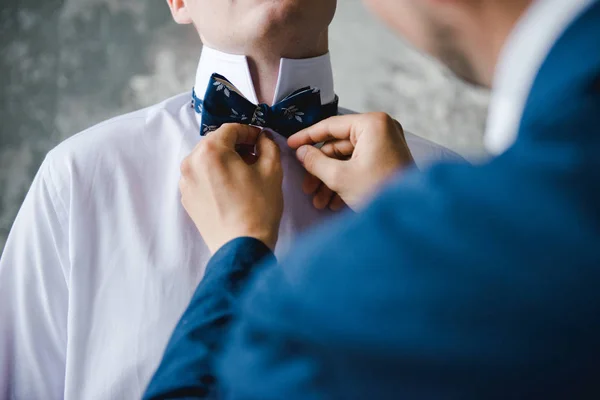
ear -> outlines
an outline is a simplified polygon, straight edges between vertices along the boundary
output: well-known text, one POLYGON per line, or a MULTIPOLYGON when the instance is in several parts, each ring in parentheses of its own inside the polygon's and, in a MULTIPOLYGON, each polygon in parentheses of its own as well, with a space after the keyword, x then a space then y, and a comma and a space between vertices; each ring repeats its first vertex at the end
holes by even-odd
POLYGON ((167 0, 170 9, 173 17, 176 23, 181 24, 190 24, 193 22, 191 16, 189 8, 187 4, 187 0, 167 0))

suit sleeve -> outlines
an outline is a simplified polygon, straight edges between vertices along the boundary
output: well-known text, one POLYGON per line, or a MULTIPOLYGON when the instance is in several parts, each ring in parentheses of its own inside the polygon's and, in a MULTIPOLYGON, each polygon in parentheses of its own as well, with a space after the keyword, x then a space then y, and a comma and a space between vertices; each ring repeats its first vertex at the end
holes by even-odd
POLYGON ((60 200, 49 169, 44 162, 34 181, 13 225, 0 261, 0 399, 63 399, 66 355, 69 263, 68 257, 66 224, 67 218, 66 210, 60 200))
POLYGON ((274 260, 273 254, 265 244, 253 238, 239 238, 223 246, 212 258, 207 267, 205 277, 199 285, 188 308, 178 324, 168 344, 162 361, 147 389, 144 399, 150 400, 169 399, 220 399, 220 381, 215 370, 214 363, 228 337, 230 326, 236 317, 240 294, 247 285, 249 280, 265 261, 274 260))

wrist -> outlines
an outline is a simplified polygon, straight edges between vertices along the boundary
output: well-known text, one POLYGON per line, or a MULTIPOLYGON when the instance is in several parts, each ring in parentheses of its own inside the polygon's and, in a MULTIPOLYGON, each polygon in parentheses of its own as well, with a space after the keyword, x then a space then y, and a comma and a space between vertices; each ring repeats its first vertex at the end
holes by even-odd
POLYGON ((219 251, 222 247, 231 242, 240 239, 247 238, 257 240, 261 242, 272 251, 274 252, 277 243, 278 235, 270 232, 260 232, 249 230, 242 230, 230 235, 229 235, 216 242, 210 243, 212 244, 207 243, 210 251, 213 255, 219 251))
POLYGON ((263 264, 269 260, 276 261, 273 252, 261 241, 254 238, 246 237, 241 237, 232 240, 226 243, 212 255, 207 265, 205 278, 214 282, 219 277, 228 276, 227 280, 233 284, 229 289, 236 290, 248 280, 249 274, 255 271, 257 266, 263 264))
POLYGON ((274 234, 269 232, 265 233, 247 233, 241 237, 245 237, 255 239, 261 242, 266 246, 272 251, 274 252, 277 242, 278 238, 278 234, 274 234))
POLYGON ((251 224, 242 227, 236 232, 235 237, 243 237, 252 238, 260 241, 273 251, 274 251, 278 239, 279 227, 279 222, 276 224, 271 224, 271 226, 267 226, 263 223, 251 224))

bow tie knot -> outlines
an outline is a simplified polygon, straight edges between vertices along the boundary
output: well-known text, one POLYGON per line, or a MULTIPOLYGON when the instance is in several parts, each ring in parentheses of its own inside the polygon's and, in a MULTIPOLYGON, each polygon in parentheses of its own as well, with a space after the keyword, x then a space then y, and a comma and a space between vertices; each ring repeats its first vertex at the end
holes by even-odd
POLYGON ((331 104, 321 105, 320 91, 315 88, 306 87, 296 91, 278 103, 271 106, 264 104, 254 104, 245 98, 233 84, 221 75, 213 74, 211 78, 203 101, 197 98, 193 91, 193 105, 197 113, 202 114, 202 120, 201 135, 205 135, 226 123, 237 123, 269 128, 287 137, 320 121, 338 114, 338 97, 331 104))

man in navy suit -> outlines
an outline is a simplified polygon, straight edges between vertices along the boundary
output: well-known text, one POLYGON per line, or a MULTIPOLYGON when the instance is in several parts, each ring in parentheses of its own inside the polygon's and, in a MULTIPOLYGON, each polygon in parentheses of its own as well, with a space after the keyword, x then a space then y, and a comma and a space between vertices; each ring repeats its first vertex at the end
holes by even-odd
POLYGON ((481 166, 442 164, 425 171, 414 170, 399 124, 382 114, 335 117, 292 136, 288 142, 313 177, 308 179, 307 188, 327 184, 352 209, 334 222, 311 233, 277 264, 272 254, 283 207, 281 184, 282 176, 277 145, 254 128, 228 124, 209 136, 182 165, 182 201, 214 255, 190 305, 176 329, 146 395, 147 399, 202 398, 253 399, 552 399, 600 398, 597 361, 600 356, 600 79, 600 2, 596 0, 369 0, 375 10, 408 39, 437 56, 464 79, 492 87, 493 93, 486 143, 496 157, 481 166), (247 164, 234 150, 239 143, 256 143, 259 155, 255 164, 247 164), (326 141, 320 150, 309 145, 326 141))

